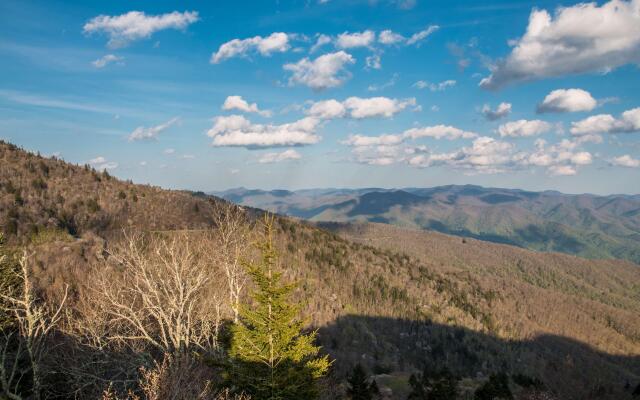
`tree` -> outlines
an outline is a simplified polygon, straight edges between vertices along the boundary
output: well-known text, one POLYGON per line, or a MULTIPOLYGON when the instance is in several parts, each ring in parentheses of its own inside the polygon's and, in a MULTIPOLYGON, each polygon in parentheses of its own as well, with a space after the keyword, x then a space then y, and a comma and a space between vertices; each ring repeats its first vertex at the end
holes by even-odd
POLYGON ((281 284, 282 273, 275 271, 277 263, 277 253, 273 243, 273 217, 265 216, 264 238, 259 245, 261 256, 261 262, 242 262, 256 287, 250 294, 251 304, 241 304, 238 324, 233 324, 231 344, 229 352, 231 359, 230 372, 232 383, 238 388, 248 393, 252 399, 259 400, 313 399, 318 397, 317 380, 326 374, 330 365, 328 357, 319 355, 320 348, 314 345, 317 331, 306 334, 302 331, 306 322, 299 317, 300 304, 292 302, 291 297, 295 284, 281 284))
POLYGON ((376 382, 374 380, 370 383, 367 375, 363 367, 358 363, 354 368, 352 373, 347 380, 349 387, 347 390, 347 394, 351 400, 371 400, 375 394, 379 392, 376 382))
POLYGON ((495 400, 499 399, 510 400, 514 398, 509 387, 509 379, 507 375, 503 373, 492 374, 486 383, 476 390, 475 395, 475 400, 495 400))
POLYGON ((636 387, 632 393, 632 396, 640 398, 640 382, 636 387))
MULTIPOLYGON (((213 293, 217 278, 213 266, 208 257, 206 245, 192 240, 185 234, 173 234, 168 237, 135 234, 126 237, 122 245, 109 250, 109 259, 98 269, 89 289, 92 296, 92 309, 99 309, 108 328, 105 336, 110 340, 133 346, 136 343, 145 343, 164 353, 170 354, 193 351, 207 354, 217 349, 217 336, 221 322, 220 301, 213 293)), ((85 337, 89 332, 81 332, 85 337)))
MULTIPOLYGON (((0 282, 0 302, 3 319, 3 325, 0 330, 0 391, 1 397, 16 400, 26 398, 41 399, 45 384, 44 379, 48 372, 43 366, 49 347, 49 338, 62 316, 63 308, 67 298, 67 287, 59 305, 55 308, 51 309, 36 297, 29 268, 29 261, 30 257, 25 250, 17 262, 17 268, 7 267, 2 268, 3 276, 0 282), (30 388, 24 388, 25 381, 30 381, 30 388)), ((6 265, 7 255, 0 253, 0 264, 6 265)))
POLYGON ((412 390, 408 396, 408 400, 455 400, 457 397, 457 380, 453 374, 446 368, 438 372, 433 373, 425 367, 423 373, 418 375, 412 374, 409 381, 412 390))
POLYGON ((221 202, 217 204, 213 214, 213 219, 216 226, 216 249, 223 267, 226 275, 229 294, 229 305, 233 314, 233 322, 237 324, 239 317, 239 312, 240 296, 246 282, 246 275, 240 262, 247 248, 247 243, 249 236, 249 227, 245 212, 239 207, 233 203, 221 202))

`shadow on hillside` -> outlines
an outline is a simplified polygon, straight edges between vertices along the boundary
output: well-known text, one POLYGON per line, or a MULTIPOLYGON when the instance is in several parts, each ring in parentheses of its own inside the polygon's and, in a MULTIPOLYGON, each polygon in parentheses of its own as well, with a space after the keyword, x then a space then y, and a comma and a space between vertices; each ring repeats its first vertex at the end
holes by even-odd
POLYGON ((345 376, 356 363, 361 363, 375 373, 410 373, 427 367, 436 370, 446 367, 461 377, 483 377, 495 372, 520 373, 539 378, 562 399, 572 400, 601 399, 631 399, 631 388, 640 383, 640 355, 626 356, 609 354, 599 351, 588 345, 565 337, 550 335, 542 335, 523 341, 500 339, 490 334, 473 331, 465 328, 412 320, 352 315, 347 315, 326 326, 319 329, 319 339, 324 349, 335 359, 334 372, 339 378, 345 376))

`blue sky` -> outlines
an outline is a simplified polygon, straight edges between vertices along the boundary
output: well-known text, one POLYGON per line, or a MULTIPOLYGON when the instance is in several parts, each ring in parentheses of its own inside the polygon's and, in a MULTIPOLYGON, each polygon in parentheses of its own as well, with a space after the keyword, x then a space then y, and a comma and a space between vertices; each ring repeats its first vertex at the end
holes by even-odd
POLYGON ((0 137, 29 149, 81 164, 89 163, 121 178, 172 188, 210 191, 240 186, 270 188, 429 186, 466 183, 537 190, 554 189, 571 193, 640 193, 640 0, 587 3, 546 1, 532 2, 494 1, 490 3, 410 0, 342 1, 171 2, 167 1, 108 2, 4 1, 0 4, 0 137))

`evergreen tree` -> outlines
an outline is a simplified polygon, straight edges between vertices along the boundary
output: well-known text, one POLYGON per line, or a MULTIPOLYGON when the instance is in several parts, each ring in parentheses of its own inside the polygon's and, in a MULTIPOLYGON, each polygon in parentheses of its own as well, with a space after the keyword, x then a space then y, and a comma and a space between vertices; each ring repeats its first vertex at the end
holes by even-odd
POLYGON ((295 285, 281 283, 282 273, 274 271, 277 264, 277 253, 273 243, 273 217, 265 217, 265 237, 259 245, 262 254, 261 263, 243 262, 256 287, 250 295, 252 302, 241 305, 239 322, 232 327, 232 336, 229 354, 232 358, 230 374, 235 386, 250 395, 253 400, 276 400, 313 399, 318 397, 317 380, 327 373, 330 363, 327 356, 319 356, 320 348, 314 345, 317 332, 303 333, 305 322, 299 317, 300 305, 292 302, 290 298, 295 285))
POLYGON ((379 392, 377 385, 374 380, 371 384, 369 384, 367 375, 363 367, 358 363, 354 368, 352 374, 348 377, 347 381, 349 385, 347 392, 348 397, 353 400, 371 400, 376 392, 379 392))
POLYGON ((640 383, 639 383, 634 390, 632 394, 633 397, 636 397, 640 398, 640 383))

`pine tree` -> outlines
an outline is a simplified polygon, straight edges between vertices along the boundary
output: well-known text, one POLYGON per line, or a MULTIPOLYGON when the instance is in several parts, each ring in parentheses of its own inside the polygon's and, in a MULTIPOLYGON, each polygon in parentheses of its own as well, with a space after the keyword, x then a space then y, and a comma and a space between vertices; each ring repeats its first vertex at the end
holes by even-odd
POLYGON ((319 355, 320 348, 314 345, 317 332, 303 333, 305 321, 299 317, 301 305, 292 302, 290 298, 295 285, 281 283, 282 273, 274 271, 277 264, 277 253, 273 243, 273 217, 265 217, 265 238, 259 245, 262 256, 260 263, 243 262, 256 288, 250 295, 252 302, 241 305, 239 322, 232 327, 232 336, 229 354, 232 360, 230 374, 235 386, 249 395, 255 400, 315 399, 318 395, 317 380, 326 374, 330 365, 328 357, 319 355))
MULTIPOLYGON (((372 387, 368 381, 368 377, 363 367, 358 363, 354 368, 352 374, 348 377, 347 381, 349 385, 347 392, 348 397, 353 400, 371 400, 373 392, 372 387)), ((375 387, 377 390, 377 383, 375 387)))

